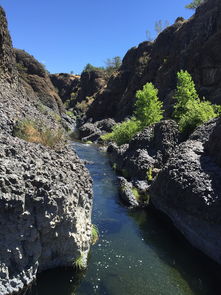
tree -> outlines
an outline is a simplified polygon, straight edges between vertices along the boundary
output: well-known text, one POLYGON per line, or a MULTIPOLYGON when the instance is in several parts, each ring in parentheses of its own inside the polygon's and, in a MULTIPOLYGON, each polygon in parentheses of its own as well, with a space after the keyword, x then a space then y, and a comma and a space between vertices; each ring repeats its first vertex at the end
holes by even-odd
POLYGON ((166 20, 163 24, 162 20, 159 20, 155 22, 155 30, 158 36, 166 27, 170 26, 169 25, 169 21, 166 20))
POLYGON ((207 0, 194 0, 189 4, 185 6, 185 7, 189 9, 196 9, 197 8, 207 0))
POLYGON ((108 58, 105 62, 106 66, 105 69, 108 74, 108 75, 112 75, 113 73, 114 72, 121 66, 122 62, 121 57, 117 56, 116 57, 110 58, 108 58))
POLYGON ((203 100, 200 100, 196 90, 195 85, 190 74, 186 71, 182 70, 176 74, 178 79, 176 91, 174 97, 176 99, 176 103, 174 107, 174 111, 173 116, 178 122, 179 127, 181 131, 185 131, 189 133, 193 131, 196 127, 205 122, 211 119, 219 116, 221 110, 221 106, 213 105, 208 101, 203 98, 203 100))
POLYGON ((101 71, 105 69, 102 67, 96 67, 89 63, 85 66, 85 67, 83 71, 84 72, 97 71, 101 71))
POLYGON ((137 120, 140 121, 141 127, 143 128, 158 122, 163 118, 162 102, 158 100, 157 94, 158 96, 158 91, 154 86, 152 83, 146 83, 143 87, 143 89, 136 92, 136 97, 137 99, 135 103, 135 109, 134 113, 137 120))

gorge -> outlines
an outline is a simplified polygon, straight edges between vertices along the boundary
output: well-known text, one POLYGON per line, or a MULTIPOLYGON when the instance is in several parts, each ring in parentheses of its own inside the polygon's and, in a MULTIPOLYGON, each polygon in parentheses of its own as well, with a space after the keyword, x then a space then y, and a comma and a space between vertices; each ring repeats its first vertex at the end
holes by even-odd
POLYGON ((215 295, 220 293, 219 280, 221 273, 220 265, 221 261, 220 213, 221 207, 220 116, 197 127, 191 134, 185 135, 181 132, 177 123, 171 116, 174 105, 173 97, 176 86, 176 73, 180 70, 187 70, 191 73, 200 97, 204 96, 213 103, 221 106, 221 53, 220 48, 221 26, 221 2, 217 0, 208 0, 199 7, 189 21, 179 17, 174 24, 166 28, 153 42, 145 41, 127 52, 120 67, 110 75, 101 70, 83 71, 80 76, 66 73, 51 74, 32 56, 23 50, 13 48, 4 10, 0 8, 0 200, 0 294, 4 295, 24 293, 33 295, 110 294, 148 294, 215 295), (165 111, 163 119, 157 123, 146 127, 127 143, 119 146, 113 142, 107 144, 102 141, 102 135, 112 131, 113 127, 132 115, 137 92, 146 82, 152 82, 159 90, 159 98, 163 103, 165 111), (93 223, 99 227, 100 240, 91 248, 93 223), (76 266, 80 264, 81 272, 76 266))

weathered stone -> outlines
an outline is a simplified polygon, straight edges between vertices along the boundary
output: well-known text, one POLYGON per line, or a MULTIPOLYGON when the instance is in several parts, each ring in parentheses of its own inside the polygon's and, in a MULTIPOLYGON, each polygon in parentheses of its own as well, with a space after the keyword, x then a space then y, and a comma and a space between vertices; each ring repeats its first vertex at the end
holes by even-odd
POLYGON ((219 263, 221 263, 221 240, 220 236, 221 226, 221 217, 220 213, 221 207, 221 182, 220 184, 221 171, 218 146, 220 141, 220 119, 216 119, 211 121, 200 127, 192 134, 189 140, 178 145, 171 155, 165 166, 158 175, 151 187, 151 200, 156 207, 164 212, 171 218, 175 225, 185 236, 192 244, 219 263))
POLYGON ((0 167, 1 172, 0 185, 0 268, 1 275, 0 284, 1 295, 20 291, 25 286, 29 285, 36 277, 37 272, 47 269, 60 266, 72 266, 77 257, 89 251, 91 231, 91 209, 92 201, 91 180, 88 172, 73 151, 67 148, 56 152, 40 145, 32 144, 11 136, 0 134, 0 167))
POLYGON ((129 145, 122 147, 118 147, 115 145, 110 145, 107 151, 110 155, 111 162, 116 164, 119 170, 123 171, 123 170, 127 171, 127 177, 134 179, 147 180, 149 170, 152 174, 153 167, 158 169, 164 165, 176 146, 180 141, 181 137, 176 122, 171 120, 164 120, 156 124, 146 128, 141 132, 136 135, 130 142, 129 145))
POLYGON ((138 207, 139 205, 139 203, 135 197, 132 190, 133 187, 131 183, 130 183, 123 177, 118 177, 119 183, 119 188, 120 196, 124 203, 125 202, 127 206, 134 207, 138 207))

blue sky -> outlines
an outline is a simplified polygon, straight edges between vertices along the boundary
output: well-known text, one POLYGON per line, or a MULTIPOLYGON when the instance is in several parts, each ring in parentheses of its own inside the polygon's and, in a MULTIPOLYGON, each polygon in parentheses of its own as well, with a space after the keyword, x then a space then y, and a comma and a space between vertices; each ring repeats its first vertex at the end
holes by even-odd
POLYGON ((177 16, 190 17, 194 12, 183 7, 191 1, 185 0, 138 0, 134 1, 122 0, 34 0, 2 0, 1 3, 6 12, 9 24, 9 28, 13 41, 14 47, 25 50, 37 58, 40 62, 44 63, 49 71, 53 73, 74 71, 74 73, 80 73, 86 64, 90 63, 96 66, 103 66, 106 59, 116 56, 124 56, 128 49, 139 44, 146 39, 146 30, 150 31, 154 38, 154 23, 159 20, 167 20, 172 24, 177 16))

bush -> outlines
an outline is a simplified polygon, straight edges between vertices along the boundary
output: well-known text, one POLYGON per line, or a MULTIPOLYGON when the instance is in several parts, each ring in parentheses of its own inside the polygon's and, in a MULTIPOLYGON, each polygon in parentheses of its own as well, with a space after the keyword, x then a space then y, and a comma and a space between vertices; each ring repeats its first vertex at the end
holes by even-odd
POLYGON ((152 124, 159 122, 163 118, 162 113, 163 113, 162 106, 162 102, 160 102, 157 96, 158 92, 154 87, 152 83, 148 83, 144 85, 142 90, 137 91, 136 96, 137 100, 135 104, 135 108, 134 115, 130 120, 125 121, 120 124, 115 125, 112 132, 101 136, 101 139, 105 141, 113 141, 120 145, 124 144, 129 142, 136 133, 142 130, 146 127, 152 124))
POLYGON ((204 99, 201 101, 199 98, 195 88, 195 85, 190 74, 186 71, 181 70, 181 71, 177 73, 178 80, 177 85, 176 92, 174 97, 177 101, 174 107, 174 111, 173 116, 178 121, 179 127, 182 132, 192 132, 196 127, 205 122, 220 115, 221 106, 213 105, 204 99))
POLYGON ((102 140, 105 141, 113 141, 117 143, 117 145, 121 145, 129 142, 132 138, 140 129, 140 122, 138 121, 134 118, 131 119, 126 121, 125 121, 120 124, 118 124, 113 127, 113 131, 102 136, 101 137, 102 140))
POLYGON ((154 86, 152 83, 146 83, 143 87, 143 89, 138 91, 137 90, 136 97, 137 99, 135 103, 135 109, 134 113, 137 120, 140 121, 142 129, 143 128, 150 125, 151 125, 160 121, 163 117, 162 102, 157 98, 158 91, 154 86))
POLYGON ((24 119, 26 120, 19 121, 14 130, 14 135, 20 138, 30 142, 39 143, 45 146, 47 146, 51 148, 55 148, 57 146, 63 145, 65 141, 65 138, 64 133, 62 129, 52 130, 41 125, 40 125, 35 121, 24 119))
POLYGON ((93 246, 98 240, 99 238, 99 231, 96 225, 93 224, 92 226, 91 235, 91 242, 93 246))

